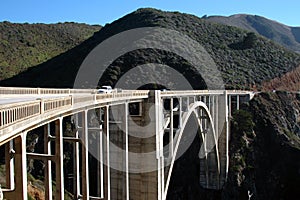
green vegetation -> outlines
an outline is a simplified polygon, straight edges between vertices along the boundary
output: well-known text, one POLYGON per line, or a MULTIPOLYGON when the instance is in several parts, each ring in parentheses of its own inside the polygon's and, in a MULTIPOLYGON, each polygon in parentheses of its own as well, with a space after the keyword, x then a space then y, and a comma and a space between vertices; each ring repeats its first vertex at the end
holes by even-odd
POLYGON ((234 132, 238 134, 242 135, 245 133, 246 135, 251 137, 253 132, 254 124, 254 123, 252 120, 252 116, 250 112, 243 110, 238 110, 234 112, 233 117, 233 122, 234 132))
POLYGON ((230 161, 231 165, 229 174, 230 177, 227 186, 228 191, 233 191, 235 197, 230 199, 240 199, 238 195, 247 194, 248 190, 253 191, 255 199, 291 199, 299 193, 299 189, 297 187, 300 183, 300 177, 298 176, 300 164, 299 160, 300 152, 300 128, 299 117, 300 103, 298 94, 284 91, 278 91, 276 92, 260 93, 255 96, 245 108, 246 111, 240 111, 234 115, 232 125, 230 153, 230 161), (252 127, 254 132, 248 131, 252 127), (252 119, 255 125, 253 127, 252 119))
MULTIPOLYGON (((92 37, 65 53, 35 67, 25 73, 20 74, 12 79, 1 82, 1 85, 20 86, 59 87, 72 87, 79 67, 90 51, 105 39, 111 36, 126 30, 142 27, 150 27, 157 26, 178 31, 188 36, 202 45, 211 56, 221 72, 227 88, 245 89, 254 86, 259 87, 261 83, 279 76, 295 68, 300 63, 300 55, 290 51, 260 36, 235 27, 213 23, 195 16, 176 12, 164 12, 153 9, 140 9, 104 27, 92 37), (232 44, 239 44, 243 44, 243 48, 232 48, 232 44)), ((136 66, 148 63, 158 63, 170 66, 186 76, 190 80, 193 87, 199 89, 206 87, 200 74, 195 73, 197 66, 193 66, 184 59, 173 53, 160 50, 143 49, 128 53, 115 60, 102 77, 99 84, 107 84, 114 85, 119 78, 130 69, 136 66)), ((92 87, 88 81, 81 87, 92 87)), ((160 74, 160 79, 165 79, 166 74, 160 74)), ((133 77, 131 81, 135 80, 133 77)))
POLYGON ((30 67, 40 64, 76 46, 93 35, 93 33, 99 30, 101 26, 92 26, 84 24, 72 23, 44 24, 19 24, 7 22, 2 22, 0 25, 0 80, 9 78, 25 70, 30 67))
MULTIPOLYGON (((40 180, 39 179, 35 179, 30 173, 27 174, 28 182, 28 199, 44 199, 45 193, 44 183, 40 180)), ((66 190, 65 189, 65 193, 64 197, 66 200, 70 200, 73 199, 73 195, 66 190)), ((54 180, 52 184, 53 198, 55 197, 56 186, 56 182, 54 180)))
POLYGON ((253 31, 286 47, 286 48, 299 53, 300 51, 300 27, 289 27, 285 25, 272 20, 270 20, 260 16, 254 15, 239 14, 237 15, 233 15, 228 17, 216 16, 207 17, 206 19, 209 21, 233 26, 241 28, 249 31, 253 31))
POLYGON ((249 152, 253 152, 253 148, 251 145, 252 141, 255 137, 254 130, 254 124, 251 113, 245 110, 239 110, 235 111, 232 117, 232 124, 231 128, 232 132, 232 145, 233 155, 232 160, 231 158, 233 170, 237 172, 241 172, 244 168, 248 168, 249 162, 246 157, 249 156, 249 152))

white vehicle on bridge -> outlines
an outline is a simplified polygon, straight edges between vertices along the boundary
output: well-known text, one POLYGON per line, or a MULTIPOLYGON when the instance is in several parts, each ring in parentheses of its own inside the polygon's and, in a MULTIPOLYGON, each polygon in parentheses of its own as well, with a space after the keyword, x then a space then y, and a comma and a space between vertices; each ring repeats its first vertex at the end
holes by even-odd
POLYGON ((111 86, 101 86, 100 90, 99 88, 97 92, 97 93, 101 94, 102 93, 112 93, 113 90, 111 86))

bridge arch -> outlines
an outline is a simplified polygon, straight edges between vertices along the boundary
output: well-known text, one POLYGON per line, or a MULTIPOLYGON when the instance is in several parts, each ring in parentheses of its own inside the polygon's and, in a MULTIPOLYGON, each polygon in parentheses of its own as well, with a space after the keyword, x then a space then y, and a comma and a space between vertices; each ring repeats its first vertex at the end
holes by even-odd
POLYGON ((206 170, 201 172, 205 174, 205 180, 201 180, 201 174, 199 178, 199 182, 203 188, 219 188, 220 165, 220 161, 218 145, 218 140, 216 132, 213 124, 213 120, 211 115, 209 109, 204 102, 198 101, 189 105, 188 110, 183 116, 182 127, 178 133, 176 133, 175 139, 176 143, 174 149, 174 154, 170 162, 170 168, 168 172, 164 191, 164 195, 163 199, 167 198, 168 191, 170 183, 175 162, 178 157, 178 154, 183 154, 183 152, 179 152, 179 148, 181 140, 184 136, 183 134, 188 122, 194 114, 195 118, 196 116, 198 128, 200 129, 200 137, 202 141, 202 144, 200 148, 198 156, 202 165, 199 170, 206 170), (208 160, 216 162, 212 165, 217 169, 212 170, 208 170, 207 165, 208 167, 208 160), (202 119, 204 116, 207 117, 208 125, 207 129, 203 127, 203 123, 202 119), (218 174, 209 174, 213 171, 218 174), (199 114, 199 111, 202 112, 202 114, 199 114), (207 166, 204 169, 203 166, 207 166))

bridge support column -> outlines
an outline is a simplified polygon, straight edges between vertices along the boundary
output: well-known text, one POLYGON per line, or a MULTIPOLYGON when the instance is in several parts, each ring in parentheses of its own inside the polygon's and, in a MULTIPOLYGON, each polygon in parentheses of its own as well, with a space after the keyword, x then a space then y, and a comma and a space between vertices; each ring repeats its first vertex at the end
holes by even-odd
POLYGON ((126 194, 125 199, 128 200, 129 200, 129 149, 128 144, 129 146, 129 142, 128 129, 129 131, 128 122, 128 118, 129 116, 128 111, 129 107, 127 101, 124 105, 124 119, 123 124, 124 122, 125 138, 125 165, 126 181, 125 180, 126 194))
POLYGON ((64 198, 64 185, 63 166, 63 129, 62 122, 63 124, 63 119, 62 117, 55 121, 55 156, 56 182, 56 200, 63 200, 64 198))
POLYGON ((15 186, 14 181, 14 161, 12 153, 13 151, 13 140, 10 140, 5 146, 5 154, 6 172, 6 188, 12 190, 13 190, 15 186))
POLYGON ((231 96, 227 94, 226 90, 224 93, 225 95, 225 118, 226 134, 226 171, 225 182, 227 181, 229 169, 229 138, 230 140, 229 131, 229 117, 231 117, 231 96))
POLYGON ((158 200, 160 200, 163 198, 164 194, 164 169, 163 140, 163 135, 164 133, 162 127, 162 122, 164 121, 162 113, 162 107, 161 103, 160 91, 155 91, 155 102, 154 100, 155 106, 155 123, 156 143, 156 151, 158 162, 157 161, 158 179, 158 194, 157 196, 158 200))
POLYGON ((106 106, 104 110, 104 135, 106 136, 106 140, 104 143, 107 145, 103 147, 105 148, 104 149, 106 161, 106 166, 104 170, 105 177, 104 180, 106 184, 105 185, 105 194, 104 196, 106 200, 110 200, 111 198, 111 186, 110 167, 110 135, 109 130, 110 132, 109 125, 109 106, 106 106))
MULTIPOLYGON (((80 173, 79 164, 80 166, 79 157, 79 142, 75 142, 73 145, 74 151, 73 149, 74 161, 73 167, 74 179, 74 195, 75 199, 79 199, 80 193, 80 173)), ((75 133, 75 139, 79 139, 79 133, 78 118, 78 114, 75 114, 74 118, 75 120, 75 124, 77 125, 76 129, 77 129, 75 133)))
POLYGON ((14 139, 15 145, 15 188, 13 191, 7 192, 4 193, 4 199, 18 199, 27 200, 27 170, 26 149, 26 136, 27 132, 25 132, 21 134, 21 135, 14 139))
POLYGON ((89 154, 88 147, 88 111, 86 110, 82 112, 82 133, 81 137, 82 143, 82 194, 83 200, 88 200, 89 198, 89 175, 88 156, 88 152, 89 154))
POLYGON ((171 98, 170 101, 170 124, 169 139, 170 146, 169 147, 169 158, 172 158, 173 157, 174 149, 174 136, 173 138, 174 130, 174 114, 173 110, 174 104, 173 98, 171 98))
POLYGON ((225 97, 227 98, 228 112, 230 118, 232 115, 231 101, 231 95, 225 95, 225 97))
POLYGON ((240 108, 240 97, 241 96, 237 95, 237 110, 241 109, 240 108))
MULTIPOLYGON (((45 160, 45 182, 44 180, 45 188, 45 199, 52 199, 52 173, 51 160, 45 160)), ((51 155, 51 150, 50 133, 50 124, 48 124, 44 126, 44 153, 50 155, 51 155)))
MULTIPOLYGON (((96 150, 96 154, 97 161, 96 165, 97 171, 95 175, 96 177, 97 175, 96 181, 97 185, 96 183, 97 188, 96 195, 97 198, 104 198, 104 176, 103 178, 104 171, 103 173, 104 168, 103 149, 103 126, 102 121, 103 123, 103 117, 101 112, 103 111, 102 108, 98 108, 96 112, 100 113, 99 114, 98 116, 99 126, 97 125, 98 129, 99 127, 99 133, 97 130, 97 134, 95 143, 97 144, 96 150)), ((90 191, 90 195, 93 196, 91 193, 90 191)), ((94 184, 93 186, 90 187, 94 187, 94 184)))
POLYGON ((27 131, 20 136, 15 139, 15 148, 16 152, 15 159, 15 174, 16 186, 15 193, 17 194, 15 199, 22 199, 26 200, 27 198, 27 169, 26 150, 26 139, 27 131))

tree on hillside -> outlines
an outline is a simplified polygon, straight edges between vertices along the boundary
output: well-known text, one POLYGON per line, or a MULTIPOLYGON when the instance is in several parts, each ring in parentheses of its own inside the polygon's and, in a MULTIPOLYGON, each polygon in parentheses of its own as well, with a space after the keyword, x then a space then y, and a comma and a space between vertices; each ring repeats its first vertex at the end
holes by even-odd
POLYGON ((255 33, 254 32, 250 32, 249 34, 248 32, 244 39, 243 43, 243 47, 246 49, 252 48, 255 47, 257 41, 257 37, 255 33))

